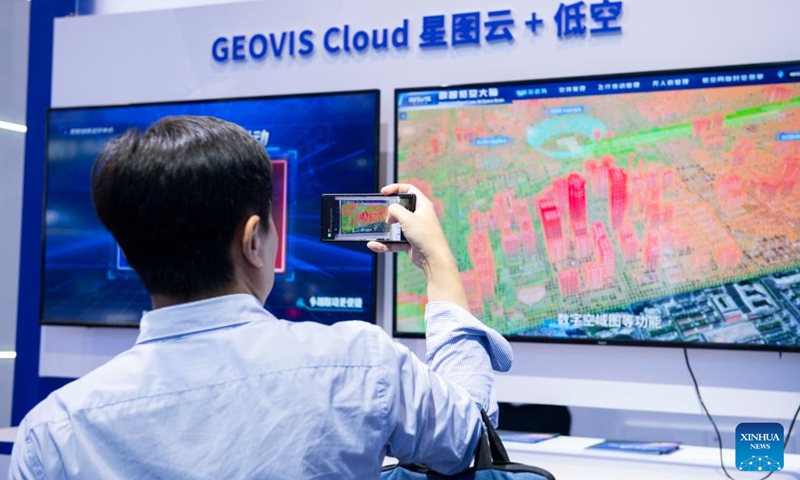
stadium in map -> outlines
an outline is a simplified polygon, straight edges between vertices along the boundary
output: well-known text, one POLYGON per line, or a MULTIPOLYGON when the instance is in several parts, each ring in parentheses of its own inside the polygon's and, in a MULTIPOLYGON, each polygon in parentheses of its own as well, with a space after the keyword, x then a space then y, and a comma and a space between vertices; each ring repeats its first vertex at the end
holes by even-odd
MULTIPOLYGON (((661 90, 659 80, 570 82, 473 88, 398 92, 397 167, 399 181, 411 182, 436 199, 436 208, 459 265, 473 314, 509 337, 684 342, 800 346, 800 83, 766 81, 785 78, 771 70, 765 74, 726 75, 713 88, 702 74, 678 76, 661 90), (568 84, 575 94, 561 95, 568 84)), ((424 333, 425 284, 418 270, 402 257, 397 266, 396 333, 424 333)))

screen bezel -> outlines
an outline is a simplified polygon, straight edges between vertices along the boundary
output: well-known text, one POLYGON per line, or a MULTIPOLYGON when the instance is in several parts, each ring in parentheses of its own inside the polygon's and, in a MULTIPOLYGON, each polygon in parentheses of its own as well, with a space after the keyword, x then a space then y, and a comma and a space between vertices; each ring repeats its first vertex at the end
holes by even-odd
MULTIPOLYGON (((552 77, 529 80, 521 80, 442 85, 401 88, 394 89, 394 128, 393 137, 395 182, 398 178, 398 163, 399 101, 402 94, 450 88, 454 89, 499 87, 530 86, 553 83, 610 80, 642 76, 653 76, 695 74, 706 72, 723 72, 745 69, 793 67, 800 68, 800 60, 793 61, 732 65, 666 70, 629 72, 597 75, 586 75, 570 77, 552 77)), ((792 352, 800 352, 800 345, 789 346, 727 343, 689 342, 667 342, 648 340, 628 340, 606 339, 536 337, 504 334, 503 336, 510 341, 528 343, 572 344, 595 345, 638 346, 676 348, 701 348, 705 349, 792 352)), ((425 338, 425 333, 405 332, 398 331, 397 324, 397 255, 392 261, 394 271, 392 305, 392 335, 397 338, 425 338)), ((613 95, 636 92, 618 92, 613 95)), ((564 98, 581 98, 566 96, 564 98)), ((735 87, 740 85, 730 85, 735 87)))
MULTIPOLYGON (((48 202, 49 169, 50 163, 50 143, 51 113, 78 110, 99 110, 113 108, 204 104, 244 101, 277 100, 317 97, 333 97, 370 94, 374 97, 374 158, 375 164, 372 190, 378 191, 381 167, 380 146, 380 101, 381 93, 380 89, 363 89, 342 91, 271 95, 206 99, 112 104, 64 107, 49 107, 46 112, 45 135, 45 156, 44 160, 42 222, 41 239, 39 311, 38 310, 39 324, 43 326, 69 326, 111 328, 138 328, 141 322, 89 322, 76 320, 72 321, 48 321, 43 317, 44 299, 45 263, 47 230, 46 217, 48 202)), ((378 298, 378 266, 377 257, 373 254, 371 264, 372 271, 371 280, 373 293, 372 312, 366 312, 370 317, 362 320, 372 324, 377 324, 378 298)))

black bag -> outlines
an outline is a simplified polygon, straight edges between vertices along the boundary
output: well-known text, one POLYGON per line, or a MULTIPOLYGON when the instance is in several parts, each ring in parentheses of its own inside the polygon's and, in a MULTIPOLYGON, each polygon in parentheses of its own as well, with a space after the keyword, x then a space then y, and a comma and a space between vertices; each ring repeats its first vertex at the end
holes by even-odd
POLYGON ((381 480, 431 480, 435 479, 472 480, 556 480, 550 472, 540 468, 511 462, 499 436, 490 421, 486 413, 482 409, 481 414, 485 427, 482 432, 480 441, 476 450, 474 465, 462 473, 450 476, 442 475, 435 472, 422 465, 412 465, 400 464, 384 467, 381 476, 381 480))

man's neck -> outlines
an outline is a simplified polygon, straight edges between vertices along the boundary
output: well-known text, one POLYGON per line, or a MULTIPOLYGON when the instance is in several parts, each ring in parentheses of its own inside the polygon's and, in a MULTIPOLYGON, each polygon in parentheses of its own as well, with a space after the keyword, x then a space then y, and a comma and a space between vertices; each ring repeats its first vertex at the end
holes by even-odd
POLYGON ((237 294, 248 294, 256 296, 252 291, 242 286, 237 286, 218 291, 199 294, 185 298, 159 294, 151 294, 151 299, 153 310, 162 308, 209 299, 222 296, 237 294))

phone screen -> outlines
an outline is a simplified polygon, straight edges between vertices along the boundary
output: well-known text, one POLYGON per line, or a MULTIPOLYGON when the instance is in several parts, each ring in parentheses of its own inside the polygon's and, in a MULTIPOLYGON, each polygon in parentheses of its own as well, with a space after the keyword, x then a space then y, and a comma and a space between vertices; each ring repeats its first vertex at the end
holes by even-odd
POLYGON ((326 194, 322 196, 321 237, 322 241, 358 241, 405 242, 399 223, 388 224, 388 208, 391 203, 398 203, 412 211, 414 210, 415 198, 413 194, 405 194, 386 196, 379 194, 326 194))

